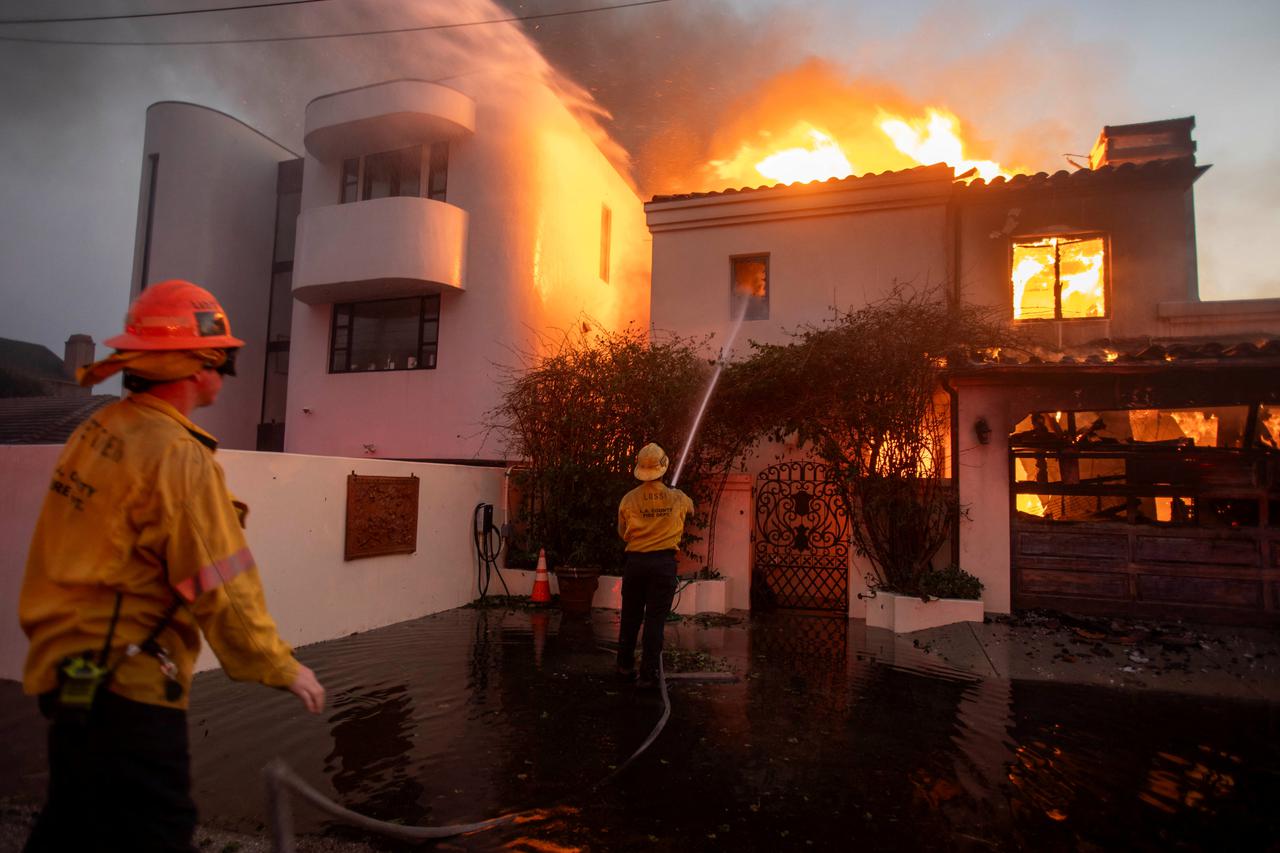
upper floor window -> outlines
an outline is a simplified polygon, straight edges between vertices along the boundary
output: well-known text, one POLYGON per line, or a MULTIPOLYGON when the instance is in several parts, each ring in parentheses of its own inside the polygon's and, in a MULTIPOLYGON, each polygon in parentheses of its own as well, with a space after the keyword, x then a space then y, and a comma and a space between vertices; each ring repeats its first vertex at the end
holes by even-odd
POLYGON ((769 316, 769 254, 731 257, 730 306, 730 316, 735 319, 740 316, 747 320, 767 320, 769 316))
POLYGON ((364 371, 430 369, 436 366, 440 313, 440 295, 432 295, 334 305, 331 336, 330 373, 364 371))
POLYGON ((1099 235, 1083 235, 1035 238, 1015 241, 1012 248, 1012 266, 1013 320, 1099 318, 1108 316, 1106 301, 1105 274, 1105 238, 1099 235))
POLYGON ((419 145, 397 150, 349 158, 343 160, 340 195, 341 203, 402 196, 421 197, 424 189, 423 174, 426 169, 426 197, 443 201, 446 193, 448 164, 448 143, 436 143, 426 149, 424 162, 424 147, 419 145))

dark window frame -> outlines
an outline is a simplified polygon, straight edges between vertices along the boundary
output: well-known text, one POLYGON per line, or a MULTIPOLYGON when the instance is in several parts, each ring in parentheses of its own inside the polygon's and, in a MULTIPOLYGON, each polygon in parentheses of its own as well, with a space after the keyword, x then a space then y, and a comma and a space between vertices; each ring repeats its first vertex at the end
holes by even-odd
POLYGON ((1010 297, 1010 319, 1015 323, 1067 322, 1072 323, 1112 319, 1112 297, 1111 274, 1113 256, 1110 234, 1106 232, 1092 230, 1077 232, 1058 232, 1010 236, 1007 255, 1007 269, 1005 279, 1010 297), (1057 268, 1059 263, 1056 247, 1055 254, 1054 317, 1026 317, 1020 318, 1015 316, 1017 306, 1013 304, 1013 281, 1014 259, 1016 247, 1051 238, 1075 241, 1098 239, 1102 241, 1103 255, 1102 276, 1104 313, 1090 317, 1063 317, 1061 293, 1062 287, 1061 278, 1057 268))
POLYGON ((747 307, 743 317, 744 321, 760 321, 769 319, 772 287, 771 278, 771 252, 755 252, 753 253, 731 255, 729 267, 729 316, 731 320, 736 318, 740 307, 738 303, 739 299, 747 300, 747 307), (765 289, 762 297, 749 296, 740 294, 737 287, 737 266, 739 262, 755 262, 763 261, 765 272, 765 289), (753 310, 753 306, 762 306, 762 317, 760 311, 753 310))
POLYGON ((418 163, 417 193, 401 193, 397 178, 395 189, 390 195, 377 197, 413 197, 445 202, 447 198, 449 151, 449 142, 427 143, 343 158, 339 173, 338 204, 345 204, 373 200, 368 196, 370 192, 368 162, 369 158, 386 157, 399 154, 403 158, 408 152, 416 151, 418 163))
POLYGON ((336 303, 332 306, 330 338, 328 352, 328 374, 399 372, 435 369, 438 365, 441 300, 441 294, 426 295, 336 303), (417 347, 417 365, 391 368, 380 367, 368 368, 353 368, 351 362, 354 339, 354 306, 382 302, 407 301, 418 300, 417 347), (423 330, 430 323, 435 323, 435 340, 427 340, 423 330), (340 326, 346 331, 346 346, 339 348, 336 344, 340 326), (343 367, 336 367, 336 357, 339 352, 344 352, 343 367), (342 309, 347 309, 344 323, 341 316, 342 309), (426 357, 429 347, 430 359, 426 357))

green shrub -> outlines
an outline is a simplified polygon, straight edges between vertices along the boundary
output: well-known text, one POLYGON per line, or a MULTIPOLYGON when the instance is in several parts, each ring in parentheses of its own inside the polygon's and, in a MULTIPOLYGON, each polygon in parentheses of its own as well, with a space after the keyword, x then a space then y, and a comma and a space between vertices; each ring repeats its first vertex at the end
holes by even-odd
POLYGON ((930 569, 922 575, 920 583, 920 592, 931 597, 963 599, 979 599, 984 585, 977 577, 957 566, 951 565, 941 569, 930 569))

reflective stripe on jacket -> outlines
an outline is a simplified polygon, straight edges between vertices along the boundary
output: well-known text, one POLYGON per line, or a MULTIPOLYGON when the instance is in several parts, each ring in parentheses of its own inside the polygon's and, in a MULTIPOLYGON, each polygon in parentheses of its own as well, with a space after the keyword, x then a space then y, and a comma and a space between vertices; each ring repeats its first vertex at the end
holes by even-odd
POLYGON ((618 533, 626 544, 625 550, 629 552, 650 552, 677 548, 682 537, 686 517, 693 512, 693 504, 690 498, 680 490, 668 487, 658 479, 635 487, 622 498, 618 512, 618 533))
POLYGON ((281 687, 291 684, 298 671, 290 647, 281 640, 267 608, 258 572, 241 530, 241 517, 214 456, 216 441, 163 400, 144 394, 134 394, 95 413, 73 433, 57 462, 30 548, 19 604, 20 622, 31 642, 24 670, 24 691, 36 695, 55 688, 59 663, 69 656, 102 650, 118 591, 123 596, 107 665, 120 661, 110 685, 113 692, 136 701, 185 709, 202 632, 231 678, 281 687), (183 696, 168 702, 158 659, 145 653, 124 657, 126 646, 144 641, 174 599, 176 590, 183 603, 156 640, 176 665, 183 696))

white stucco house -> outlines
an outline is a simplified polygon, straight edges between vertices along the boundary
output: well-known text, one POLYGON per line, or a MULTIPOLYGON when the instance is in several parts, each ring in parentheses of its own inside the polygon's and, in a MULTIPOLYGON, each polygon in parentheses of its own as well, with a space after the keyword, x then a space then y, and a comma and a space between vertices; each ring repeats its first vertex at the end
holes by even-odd
MULTIPOLYGON (((992 307, 1037 344, 1018 353, 973 353, 972 360, 952 365, 943 389, 952 399, 949 473, 964 512, 957 534, 937 560, 956 563, 981 578, 988 612, 1027 606, 1272 623, 1280 613, 1280 298, 1202 303, 1197 278, 1193 183, 1209 168, 1196 163, 1191 118, 1103 128, 1087 169, 966 183, 944 165, 803 184, 654 197, 645 207, 653 242, 652 324, 685 335, 723 334, 747 301, 740 341, 786 342, 788 330, 878 300, 897 282, 944 285, 950 298, 992 307)), ((797 466, 805 448, 768 447, 727 483, 710 540, 712 566, 733 578, 733 605, 745 608, 756 601, 864 615, 865 567, 855 555, 814 548, 807 531, 844 523, 814 469, 797 466), (779 513, 778 493, 804 493, 803 512, 779 513)))
POLYGON ((198 105, 164 102, 148 109, 132 294, 151 282, 177 276, 197 280, 223 299, 237 335, 248 342, 221 402, 196 417, 231 449, 280 449, 302 454, 499 464, 504 450, 484 440, 483 417, 498 402, 500 373, 538 350, 542 336, 573 328, 586 317, 608 328, 648 323, 649 245, 637 192, 553 91, 539 81, 471 75, 440 83, 398 80, 325 95, 307 104, 303 153, 292 152, 233 118, 198 105))

